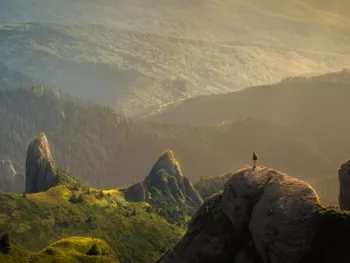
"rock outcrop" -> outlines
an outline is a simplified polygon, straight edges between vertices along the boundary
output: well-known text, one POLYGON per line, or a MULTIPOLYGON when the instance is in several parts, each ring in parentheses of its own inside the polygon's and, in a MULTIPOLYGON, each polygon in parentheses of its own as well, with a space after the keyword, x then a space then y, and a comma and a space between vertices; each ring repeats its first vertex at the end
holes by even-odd
POLYGON ((132 185, 127 188, 126 188, 124 193, 125 195, 125 199, 130 202, 145 202, 148 198, 148 193, 142 181, 141 183, 137 183, 132 185))
POLYGON ((145 180, 145 184, 148 190, 148 191, 152 191, 152 187, 160 191, 165 191, 171 194, 174 199, 179 202, 184 202, 190 200, 197 204, 201 204, 203 202, 200 196, 194 188, 190 181, 183 174, 181 168, 178 161, 176 159, 174 154, 172 150, 168 150, 162 154, 159 159, 152 168, 151 171, 145 180))
POLYGON ((159 260, 160 263, 205 263, 209 262, 232 263, 248 263, 323 262, 337 262, 326 260, 335 259, 335 252, 340 246, 345 247, 350 243, 346 237, 350 230, 346 224, 350 222, 350 214, 338 214, 342 211, 323 208, 319 203, 319 199, 312 187, 305 183, 275 170, 262 167, 253 168, 248 166, 231 175, 222 192, 216 194, 207 199, 191 220, 187 232, 177 245, 159 260), (333 224, 346 226, 346 232, 331 230, 333 224), (330 248, 333 242, 337 242, 336 248, 330 248), (336 241, 339 236, 341 242, 336 241))
POLYGON ((48 141, 46 135, 42 132, 29 146, 27 151, 26 166, 26 172, 25 176, 26 182, 26 193, 33 193, 45 191, 52 187, 57 185, 59 180, 57 175, 54 163, 52 157, 48 141))
POLYGON ((156 191, 169 194, 174 201, 181 203, 184 203, 189 200, 195 204, 200 205, 203 201, 201 197, 197 192, 189 180, 183 174, 181 168, 172 151, 168 150, 162 154, 151 170, 149 174, 142 183, 138 183, 130 186, 124 190, 126 200, 135 202, 142 201, 150 201, 149 197, 156 191))
POLYGON ((11 161, 6 160, 2 160, 1 162, 0 160, 0 189, 4 191, 11 191, 14 187, 16 179, 16 172, 12 165, 11 161))
POLYGON ((340 190, 339 188, 339 205, 340 209, 345 210, 350 210, 350 160, 342 164, 338 174, 340 190))
POLYGON ((175 177, 177 180, 181 180, 183 176, 183 174, 180 166, 178 161, 176 159, 174 154, 172 150, 167 150, 162 154, 152 168, 150 174, 155 173, 162 169, 168 174, 171 176, 175 177))

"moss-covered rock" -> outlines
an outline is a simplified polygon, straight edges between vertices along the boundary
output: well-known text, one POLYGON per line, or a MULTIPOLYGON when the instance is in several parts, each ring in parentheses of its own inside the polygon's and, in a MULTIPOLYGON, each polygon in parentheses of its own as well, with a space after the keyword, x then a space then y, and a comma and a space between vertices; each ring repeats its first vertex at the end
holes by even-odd
POLYGON ((180 202, 185 202, 187 199, 197 204, 201 204, 203 201, 199 194, 198 194, 189 180, 183 174, 180 166, 174 155, 173 151, 169 150, 162 154, 158 160, 153 167, 151 171, 145 180, 145 184, 150 191, 154 188, 162 192, 167 192, 172 195, 174 199, 180 202))

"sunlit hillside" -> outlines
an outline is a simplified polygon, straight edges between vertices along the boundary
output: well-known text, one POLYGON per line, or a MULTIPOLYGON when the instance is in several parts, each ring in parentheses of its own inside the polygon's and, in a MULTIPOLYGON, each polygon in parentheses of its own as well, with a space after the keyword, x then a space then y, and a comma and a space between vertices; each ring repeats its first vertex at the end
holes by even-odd
POLYGON ((6 251, 2 248, 2 253, 0 253, 0 261, 3 263, 53 263, 57 262, 64 263, 79 263, 83 262, 100 263, 118 263, 120 262, 113 251, 107 243, 100 239, 88 237, 68 237, 70 238, 65 238, 54 243, 38 252, 30 252, 14 244, 10 243, 8 247, 5 247, 6 251))
MULTIPOLYGON (((182 236, 183 229, 175 225, 170 224, 148 208, 148 203, 130 203, 125 201, 122 193, 118 189, 108 190, 99 190, 77 183, 72 180, 73 184, 63 184, 52 188, 46 192, 24 195, 4 193, 0 194, 1 207, 0 212, 0 233, 6 233, 10 234, 13 244, 29 251, 36 251, 43 250, 39 254, 24 254, 24 256, 31 257, 31 263, 44 262, 84 262, 140 262, 149 263, 153 262, 182 236), (93 243, 97 243, 99 252, 99 258, 86 255, 93 243), (98 240, 96 238, 101 238, 109 244, 98 240), (68 238, 72 236, 78 236, 81 238, 68 238)), ((15 255, 8 255, 12 261, 3 261, 14 263, 23 261, 13 261, 15 255)), ((0 261, 9 258, 0 253, 0 261)))

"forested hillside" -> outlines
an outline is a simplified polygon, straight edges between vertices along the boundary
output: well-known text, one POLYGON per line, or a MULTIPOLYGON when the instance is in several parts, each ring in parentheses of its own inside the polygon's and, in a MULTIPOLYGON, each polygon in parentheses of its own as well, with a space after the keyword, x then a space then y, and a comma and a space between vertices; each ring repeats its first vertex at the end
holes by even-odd
POLYGON ((324 175, 332 173, 332 163, 311 144, 306 142, 301 134, 297 133, 290 129, 266 121, 255 119, 243 119, 236 123, 215 127, 195 127, 179 124, 163 124, 139 121, 135 121, 117 114, 108 108, 89 104, 79 104, 69 100, 59 98, 58 94, 40 86, 29 89, 4 90, 0 92, 0 115, 1 121, 0 159, 12 161, 17 172, 23 173, 24 163, 24 153, 29 142, 40 132, 45 132, 49 139, 54 157, 59 165, 79 178, 92 184, 97 187, 114 187, 140 181, 146 176, 159 155, 167 149, 172 149, 176 154, 183 168, 184 174, 192 180, 197 180, 201 176, 210 176, 236 169, 240 166, 250 162, 252 150, 256 150, 262 154, 261 163, 274 166, 303 178, 309 178, 320 174, 324 175))
POLYGON ((346 121, 350 107, 347 99, 350 95, 350 71, 345 69, 343 71, 310 77, 295 77, 287 78, 276 84, 272 85, 255 86, 236 92, 221 95, 203 96, 187 100, 166 109, 162 112, 155 113, 148 120, 172 123, 172 122, 195 125, 216 125, 223 123, 234 122, 242 118, 251 118, 264 119, 290 128, 306 137, 308 142, 316 146, 327 160, 339 164, 348 152, 350 125, 346 121))

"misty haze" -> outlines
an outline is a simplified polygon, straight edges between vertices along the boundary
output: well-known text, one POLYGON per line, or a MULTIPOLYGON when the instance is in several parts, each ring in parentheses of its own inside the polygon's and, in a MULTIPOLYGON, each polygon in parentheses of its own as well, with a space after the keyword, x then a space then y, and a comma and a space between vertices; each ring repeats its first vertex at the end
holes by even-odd
POLYGON ((350 2, 343 0, 291 0, 286 2, 273 0, 63 0, 0 0, 0 263, 287 263, 350 263, 350 136, 350 102, 350 2))

